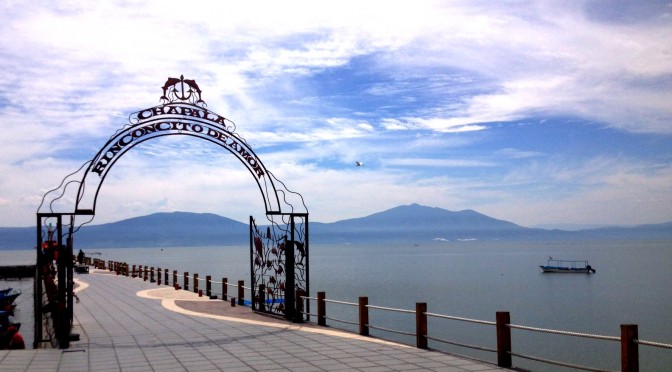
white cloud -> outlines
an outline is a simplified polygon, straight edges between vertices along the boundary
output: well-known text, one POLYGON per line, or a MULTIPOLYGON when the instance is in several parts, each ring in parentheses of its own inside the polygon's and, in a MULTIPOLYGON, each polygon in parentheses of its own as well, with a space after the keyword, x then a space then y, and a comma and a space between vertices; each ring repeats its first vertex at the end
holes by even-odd
MULTIPOLYGON (((538 117, 576 117, 625 132, 672 134, 672 30, 669 12, 654 11, 645 3, 646 22, 636 22, 611 10, 601 13, 587 3, 518 2, 514 4, 470 1, 405 3, 340 1, 334 2, 293 1, 278 3, 251 1, 245 3, 164 1, 99 3, 35 1, 29 5, 8 1, 0 4, 0 67, 5 77, 0 83, 0 116, 5 140, 0 150, 2 185, 0 225, 30 224, 42 193, 93 155, 133 111, 157 104, 164 79, 181 75, 198 80, 209 108, 235 121, 241 133, 279 177, 312 199, 320 221, 358 216, 403 203, 417 202, 454 209, 471 208, 521 221, 547 218, 556 201, 522 203, 539 188, 566 190, 564 202, 574 197, 578 201, 556 217, 591 216, 586 206, 601 195, 616 199, 610 206, 635 209, 638 221, 669 218, 669 199, 664 199, 662 184, 670 179, 663 170, 645 172, 643 165, 618 171, 623 162, 604 156, 578 162, 569 162, 510 144, 501 145, 495 156, 517 160, 516 168, 499 170, 488 154, 449 154, 450 149, 475 146, 489 134, 487 123, 538 117), (481 176, 415 172, 414 166, 429 168, 485 169, 481 176), (346 69, 355 83, 338 87, 352 96, 344 98, 331 90, 346 69), (366 173, 338 169, 357 160, 367 162, 366 173), (651 198, 636 198, 638 184, 651 198), (35 175, 51 182, 35 184, 35 175), (516 205, 530 205, 519 212, 516 205)), ((154 143, 128 157, 105 185, 101 203, 110 213, 100 219, 116 219, 153 211, 176 209, 232 213, 244 220, 246 206, 258 206, 259 201, 242 169, 207 146, 154 143)), ((609 222, 608 212, 592 218, 609 222)), ((629 216, 612 210, 612 214, 625 221, 629 216)), ((665 163, 670 154, 658 154, 665 163)), ((641 14, 629 8, 628 14, 641 14)))

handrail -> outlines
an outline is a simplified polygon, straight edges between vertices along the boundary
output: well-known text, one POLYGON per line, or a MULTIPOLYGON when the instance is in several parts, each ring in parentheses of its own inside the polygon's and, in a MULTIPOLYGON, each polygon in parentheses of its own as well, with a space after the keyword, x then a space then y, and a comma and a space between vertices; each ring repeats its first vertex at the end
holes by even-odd
POLYGON ((357 306, 359 305, 356 303, 354 303, 342 301, 327 299, 325 299, 325 302, 332 303, 342 304, 346 305, 357 306))
POLYGON ((390 311, 404 313, 408 313, 415 314, 415 311, 410 310, 393 308, 387 307, 378 306, 370 305, 366 305, 366 307, 374 309, 377 309, 390 311))
POLYGON ((616 372, 618 371, 610 370, 598 369, 575 364, 557 361, 549 359, 542 358, 516 353, 511 352, 510 355, 526 359, 540 362, 550 364, 572 368, 577 369, 596 372, 616 372))
MULTIPOLYGON (((427 303, 417 303, 415 311, 411 310, 373 305, 368 304, 368 297, 359 297, 359 303, 327 299, 324 292, 318 292, 318 297, 313 297, 297 292, 297 300, 302 301, 317 301, 318 314, 313 314, 299 310, 298 314, 317 317, 319 325, 326 326, 326 320, 358 326, 360 335, 369 336, 369 328, 402 335, 415 336, 418 348, 428 348, 427 341, 429 340, 482 351, 497 353, 497 365, 510 369, 512 356, 544 363, 588 371, 608 372, 608 370, 584 366, 515 352, 511 350, 510 333, 511 329, 600 340, 621 342, 621 358, 623 371, 637 370, 639 364, 637 352, 637 345, 642 345, 666 349, 672 349, 672 344, 637 339, 637 325, 621 325, 621 336, 612 336, 511 324, 509 312, 497 312, 497 322, 427 312, 427 303), (497 327, 497 349, 448 340, 430 336, 427 331, 427 317, 429 317, 493 326, 497 327), (369 309, 373 309, 387 311, 410 314, 415 314, 416 332, 410 332, 392 329, 374 325, 369 321, 369 309), (359 308, 359 322, 354 322, 325 315, 325 303, 331 303, 349 306, 355 306, 359 308)), ((253 288, 243 286, 243 281, 230 282, 225 278, 221 281, 212 281, 209 276, 205 278, 198 277, 198 282, 205 281, 207 290, 211 293, 224 293, 212 291, 209 286, 213 283, 238 288, 238 297, 231 296, 232 307, 236 298, 239 304, 244 303, 244 290, 254 296, 253 288)), ((132 276, 147 280, 148 272, 152 273, 150 279, 154 279, 154 268, 140 265, 137 272, 133 264, 132 276)), ((197 274, 190 277, 186 271, 184 276, 173 271, 174 284, 178 290, 180 287, 176 280, 177 277, 189 279, 194 278, 195 289, 199 288, 196 282, 197 274)), ((115 262, 115 270, 121 271, 122 275, 129 275, 128 264, 115 262)), ((157 274, 158 284, 161 285, 161 269, 157 267, 157 274)), ((164 284, 168 285, 168 269, 164 269, 165 280, 164 284)))
POLYGON ((632 341, 636 342, 635 343, 643 345, 656 347, 661 348, 672 349, 672 344, 661 343, 659 342, 649 341, 636 339, 632 341))
POLYGON ((496 325, 496 322, 491 321, 487 321, 475 319, 461 317, 444 315, 440 314, 430 313, 424 313, 428 316, 452 320, 462 321, 467 322, 480 324, 491 325, 496 325))
POLYGON ((515 329, 518 329, 532 331, 545 333, 571 336, 588 338, 605 340, 614 341, 621 341, 620 337, 613 336, 609 336, 577 332, 548 329, 535 327, 525 326, 520 325, 508 324, 508 327, 515 329))

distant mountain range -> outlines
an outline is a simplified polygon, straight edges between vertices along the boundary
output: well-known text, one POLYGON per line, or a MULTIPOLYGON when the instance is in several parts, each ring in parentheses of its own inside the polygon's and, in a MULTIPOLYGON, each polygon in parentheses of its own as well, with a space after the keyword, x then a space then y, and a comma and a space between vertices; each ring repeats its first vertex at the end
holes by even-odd
MULTIPOLYGON (((309 222, 310 242, 314 244, 337 243, 408 242, 418 243, 436 240, 454 241, 463 240, 523 240, 638 239, 672 239, 672 223, 627 227, 612 227, 574 231, 553 230, 523 227, 510 222, 496 219, 471 210, 453 211, 414 204, 397 207, 364 217, 344 220, 331 223, 309 222)), ((170 213, 159 213, 100 225, 84 226, 74 235, 76 248, 166 247, 185 246, 214 246, 247 244, 249 240, 249 228, 247 224, 213 214, 203 213, 174 212, 170 213)), ((0 228, 0 249, 29 249, 35 246, 35 227, 13 228, 0 228)))

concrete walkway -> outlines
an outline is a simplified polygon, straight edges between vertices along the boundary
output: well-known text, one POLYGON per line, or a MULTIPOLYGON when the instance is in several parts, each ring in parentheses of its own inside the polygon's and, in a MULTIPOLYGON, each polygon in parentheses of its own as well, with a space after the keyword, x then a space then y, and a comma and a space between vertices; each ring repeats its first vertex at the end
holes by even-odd
POLYGON ((51 349, 0 351, 0 371, 269 371, 504 371, 496 366, 437 352, 420 349, 309 324, 299 325, 254 313, 248 308, 238 307, 232 308, 229 303, 219 300, 209 300, 187 291, 176 291, 171 287, 159 287, 154 283, 113 275, 109 272, 92 270, 90 274, 77 275, 80 284, 77 293, 81 301, 75 304, 74 333, 80 333, 80 340, 71 343, 70 348, 65 350, 51 349))

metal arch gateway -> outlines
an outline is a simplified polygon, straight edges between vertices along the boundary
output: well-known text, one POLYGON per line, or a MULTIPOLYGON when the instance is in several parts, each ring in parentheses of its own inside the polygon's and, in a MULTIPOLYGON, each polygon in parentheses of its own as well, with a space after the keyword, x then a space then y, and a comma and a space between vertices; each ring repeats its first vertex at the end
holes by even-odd
MULTIPOLYGON (((297 301, 296 293, 309 295, 308 224, 308 212, 301 195, 290 190, 270 172, 245 140, 237 132, 233 122, 207 109, 196 81, 180 78, 169 78, 163 86, 162 104, 135 112, 129 118, 129 122, 111 136, 97 154, 77 171, 65 177, 58 187, 46 193, 37 213, 37 266, 35 302, 35 347, 41 342, 50 341, 62 348, 69 347, 73 316, 73 266, 72 257, 75 232, 89 220, 76 227, 75 216, 95 216, 97 198, 108 173, 123 155, 137 145, 153 138, 176 135, 191 136, 214 143, 233 154, 248 170, 256 183, 264 201, 268 226, 257 226, 256 221, 250 216, 250 230, 251 306, 255 310, 278 314, 299 321, 303 319, 302 301, 297 301), (46 330, 52 339, 44 339, 43 322, 48 328, 50 319, 53 330, 46 330), (74 204, 63 203, 69 195, 74 204), (57 266, 57 281, 53 276, 54 266, 57 266), (55 210, 60 208, 68 211, 55 210)), ((305 314, 310 313, 307 304, 305 314)))

